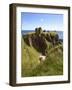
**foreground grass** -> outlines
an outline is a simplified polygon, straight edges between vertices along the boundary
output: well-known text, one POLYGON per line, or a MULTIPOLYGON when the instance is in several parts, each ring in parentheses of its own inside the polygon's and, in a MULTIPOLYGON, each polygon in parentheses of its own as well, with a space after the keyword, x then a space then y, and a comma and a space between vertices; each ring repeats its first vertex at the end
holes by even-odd
POLYGON ((53 53, 52 53, 46 58, 45 62, 43 62, 36 67, 32 72, 32 76, 42 76, 55 75, 62 75, 63 73, 63 56, 60 52, 59 50, 59 52, 57 51, 53 53))
MULTIPOLYGON (((40 62, 39 59, 39 55, 41 54, 37 51, 36 50, 36 49, 31 46, 28 46, 23 40, 23 38, 21 43, 22 47, 22 55, 21 53, 22 57, 22 71, 21 69, 22 73, 21 72, 22 77, 23 77, 27 76, 25 77, 34 76, 41 76, 56 75, 62 75, 63 73, 63 53, 62 48, 61 50, 62 45, 54 46, 56 47, 50 49, 51 48, 49 47, 48 47, 50 50, 49 51, 47 54, 46 59, 44 62, 40 62)), ((48 45, 52 46, 48 43, 47 41, 48 45)))
POLYGON ((25 43, 24 42, 22 39, 22 76, 30 76, 30 74, 33 68, 34 69, 39 63, 39 59, 38 56, 39 58, 39 53, 32 47, 30 47, 25 43))

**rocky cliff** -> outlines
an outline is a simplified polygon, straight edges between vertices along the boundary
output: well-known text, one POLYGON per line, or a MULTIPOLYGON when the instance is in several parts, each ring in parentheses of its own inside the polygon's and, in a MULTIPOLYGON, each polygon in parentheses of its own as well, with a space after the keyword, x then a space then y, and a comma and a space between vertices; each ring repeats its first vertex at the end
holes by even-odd
POLYGON ((37 29, 36 27, 35 32, 29 33, 25 35, 22 36, 25 43, 30 46, 33 46, 36 50, 44 55, 46 54, 46 50, 49 46, 50 49, 50 47, 54 47, 56 45, 61 43, 61 40, 60 42, 59 37, 56 31, 44 31, 46 30, 43 31, 41 27, 38 28, 37 29))

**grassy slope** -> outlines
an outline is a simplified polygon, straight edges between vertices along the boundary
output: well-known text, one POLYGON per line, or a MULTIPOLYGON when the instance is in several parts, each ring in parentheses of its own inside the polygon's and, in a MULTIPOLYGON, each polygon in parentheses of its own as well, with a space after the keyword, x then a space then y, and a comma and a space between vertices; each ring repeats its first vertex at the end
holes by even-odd
POLYGON ((22 47, 22 76, 30 76, 30 74, 33 68, 34 69, 39 63, 39 57, 38 59, 39 55, 39 54, 33 47, 29 47, 23 40, 22 38, 22 45, 21 43, 22 47))
POLYGON ((22 77, 27 76, 39 76, 54 75, 62 75, 63 73, 63 55, 61 47, 63 46, 59 45, 52 48, 51 44, 50 43, 46 41, 46 42, 49 46, 48 45, 48 49, 50 49, 45 61, 40 63, 39 61, 39 57, 40 53, 37 51, 36 50, 36 49, 31 46, 28 46, 23 40, 23 38, 21 44, 22 42, 21 46, 22 44, 22 75, 21 73, 22 77))
POLYGON ((36 75, 37 76, 41 76, 39 75, 43 76, 48 75, 46 76, 51 75, 62 75, 63 73, 63 55, 61 50, 59 48, 58 50, 53 52, 52 54, 51 52, 49 56, 48 54, 48 56, 45 61, 46 62, 43 62, 34 69, 32 75, 35 76, 36 75))

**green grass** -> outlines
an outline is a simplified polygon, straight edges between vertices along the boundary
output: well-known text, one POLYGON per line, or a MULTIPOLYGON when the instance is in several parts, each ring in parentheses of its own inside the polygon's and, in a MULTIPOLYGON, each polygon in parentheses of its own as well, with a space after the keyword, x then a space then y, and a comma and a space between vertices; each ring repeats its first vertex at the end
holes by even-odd
POLYGON ((21 43, 22 47, 22 76, 30 76, 30 73, 34 67, 35 68, 40 62, 39 61, 39 54, 34 48, 27 45, 23 40, 22 38, 22 45, 21 43))
MULTIPOLYGON (((46 60, 44 62, 40 62, 39 59, 39 57, 40 53, 32 46, 27 45, 24 41, 22 37, 21 42, 21 54, 22 52, 21 56, 22 55, 21 59, 22 57, 21 66, 21 75, 22 77, 37 76, 47 76, 51 75, 49 76, 54 75, 62 75, 63 73, 63 48, 62 44, 60 44, 53 46, 52 43, 48 42, 45 38, 45 41, 47 45, 46 52, 47 50, 46 56, 46 60)), ((54 33, 50 33, 53 35, 55 35, 55 32, 52 32, 54 33)))
POLYGON ((49 76, 54 75, 62 75, 63 73, 63 56, 62 52, 59 52, 59 49, 61 51, 59 48, 58 50, 53 52, 52 54, 52 52, 47 56, 45 61, 41 63, 33 70, 31 74, 33 75, 31 76, 46 76, 51 75, 49 76))

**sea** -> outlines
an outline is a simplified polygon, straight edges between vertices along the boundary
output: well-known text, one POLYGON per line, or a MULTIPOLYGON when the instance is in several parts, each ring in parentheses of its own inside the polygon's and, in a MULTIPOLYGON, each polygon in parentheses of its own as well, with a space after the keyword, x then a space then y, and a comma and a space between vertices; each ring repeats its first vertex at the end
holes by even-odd
MULTIPOLYGON (((24 35, 25 35, 30 32, 36 32, 33 30, 21 30, 21 34, 24 35)), ((59 36, 60 37, 58 38, 63 40, 63 31, 56 31, 59 36)), ((47 31, 46 30, 46 32, 47 32, 47 31)))

